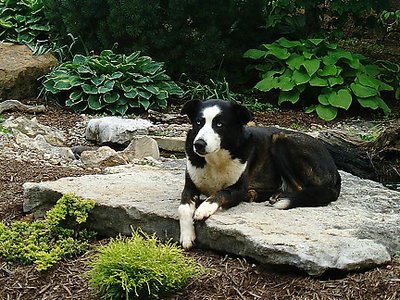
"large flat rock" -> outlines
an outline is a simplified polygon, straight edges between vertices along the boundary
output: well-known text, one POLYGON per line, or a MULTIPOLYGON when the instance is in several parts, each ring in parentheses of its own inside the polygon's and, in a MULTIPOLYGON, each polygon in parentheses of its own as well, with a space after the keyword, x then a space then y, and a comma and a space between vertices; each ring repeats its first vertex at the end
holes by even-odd
MULTIPOLYGON (((219 211, 204 222, 196 224, 197 238, 197 245, 253 258, 262 263, 294 266, 312 275, 320 275, 330 269, 349 271, 366 269, 389 261, 392 254, 400 248, 400 193, 389 190, 372 181, 360 179, 347 173, 341 172, 343 182, 341 195, 337 201, 326 207, 314 208, 298 208, 286 211, 277 210, 265 203, 243 203, 238 206, 225 211, 219 211)), ((90 218, 90 227, 109 237, 118 233, 129 234, 131 226, 139 227, 148 232, 155 233, 162 239, 179 240, 179 228, 177 211, 184 178, 184 169, 163 169, 144 166, 133 166, 118 173, 103 175, 92 175, 75 178, 64 178, 53 182, 29 183, 24 184, 24 211, 40 215, 52 206, 62 194, 71 192, 81 197, 95 200, 98 204, 90 218)))

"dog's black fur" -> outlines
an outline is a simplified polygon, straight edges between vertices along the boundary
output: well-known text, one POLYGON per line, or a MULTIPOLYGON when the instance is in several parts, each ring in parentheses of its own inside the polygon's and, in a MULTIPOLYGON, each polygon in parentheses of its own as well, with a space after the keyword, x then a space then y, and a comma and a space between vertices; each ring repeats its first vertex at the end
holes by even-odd
POLYGON ((184 189, 182 195, 180 208, 181 234, 182 245, 186 248, 190 248, 195 237, 194 232, 190 238, 186 227, 191 223, 187 219, 190 214, 197 220, 205 219, 220 207, 225 208, 232 207, 243 201, 255 201, 259 202, 269 200, 276 208, 287 209, 306 206, 310 207, 327 205, 338 198, 341 186, 341 179, 332 157, 321 142, 307 135, 274 127, 249 127, 245 126, 252 118, 252 114, 243 106, 220 100, 209 100, 204 102, 196 101, 187 102, 182 109, 181 114, 185 114, 189 117, 192 127, 187 134, 186 149, 188 164, 184 189), (203 113, 207 108, 215 115, 209 123, 208 134, 214 138, 210 141, 220 141, 218 151, 211 153, 207 153, 205 146, 207 138, 198 135, 200 130, 206 125, 203 113), (207 182, 207 180, 225 180, 224 176, 207 178, 206 174, 211 174, 214 168, 223 168, 226 167, 232 184, 227 186, 221 185, 219 190, 214 190, 208 186, 218 186, 217 182, 207 182), (199 198, 202 193, 209 197, 202 203, 199 198), (198 173, 202 175, 201 179, 196 178, 198 173), (184 208, 191 208, 184 212, 184 208))

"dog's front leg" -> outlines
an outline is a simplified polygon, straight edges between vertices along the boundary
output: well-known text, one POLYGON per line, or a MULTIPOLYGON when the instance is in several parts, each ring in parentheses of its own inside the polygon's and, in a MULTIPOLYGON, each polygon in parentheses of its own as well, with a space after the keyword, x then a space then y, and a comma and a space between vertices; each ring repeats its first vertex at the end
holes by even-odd
POLYGON ((188 175, 186 175, 185 186, 183 190, 181 198, 181 202, 178 209, 179 220, 180 226, 180 243, 184 249, 190 249, 193 245, 196 237, 194 225, 193 216, 196 208, 196 204, 199 200, 199 195, 200 193, 195 186, 188 175))

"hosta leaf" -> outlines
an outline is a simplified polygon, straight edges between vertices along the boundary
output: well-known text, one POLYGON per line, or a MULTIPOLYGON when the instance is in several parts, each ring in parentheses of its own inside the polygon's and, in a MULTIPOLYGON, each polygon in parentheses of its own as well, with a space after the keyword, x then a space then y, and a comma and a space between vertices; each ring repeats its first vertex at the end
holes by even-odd
POLYGON ((378 106, 382 109, 385 115, 389 115, 391 112, 391 110, 383 100, 379 97, 377 97, 378 106))
POLYGON ((312 59, 304 61, 302 65, 304 66, 309 76, 311 76, 319 69, 320 65, 320 60, 318 59, 312 59))
POLYGON ((131 99, 136 98, 139 94, 137 90, 138 89, 132 89, 130 92, 124 93, 124 96, 127 98, 131 99))
POLYGON ((72 87, 72 85, 70 81, 68 80, 59 80, 54 84, 54 88, 58 90, 70 90, 72 87))
POLYGON ((291 91, 285 92, 283 91, 279 93, 279 98, 278 103, 279 105, 283 103, 284 102, 290 102, 293 104, 294 104, 298 101, 300 97, 300 93, 297 89, 291 91))
POLYGON ((85 66, 81 66, 77 68, 77 70, 79 73, 86 74, 94 74, 94 73, 89 67, 85 66))
POLYGON ((156 95, 157 99, 162 100, 167 99, 168 97, 168 93, 165 91, 161 91, 156 95))
POLYGON ((256 84, 255 88, 261 91, 262 91, 266 92, 271 90, 272 89, 277 88, 278 84, 278 79, 274 77, 272 78, 265 78, 256 84))
POLYGON ((338 69, 335 65, 324 65, 324 67, 316 72, 320 76, 335 76, 337 75, 339 70, 338 69))
POLYGON ((48 25, 33 24, 28 27, 32 30, 41 31, 50 31, 50 26, 48 25))
POLYGON ((291 55, 287 60, 286 63, 289 67, 290 69, 295 70, 295 69, 299 70, 301 65, 302 65, 305 60, 304 56, 293 54, 295 55, 291 55))
POLYGON ((116 112, 117 112, 121 115, 125 115, 128 109, 129 108, 127 104, 123 105, 121 105, 116 108, 116 112))
POLYGON ((119 100, 120 96, 118 93, 114 92, 112 93, 106 93, 103 95, 103 99, 105 103, 109 103, 109 104, 117 102, 119 100))
POLYGON ((88 104, 87 101, 82 101, 75 103, 70 103, 68 99, 66 102, 66 105, 71 107, 74 111, 78 112, 82 112, 86 110, 88 108, 88 104))
POLYGON ((142 99, 144 98, 140 99, 139 98, 139 102, 142 107, 146 110, 148 110, 148 109, 150 106, 150 101, 146 99, 142 99))
POLYGON ((295 83, 291 81, 290 77, 282 76, 279 79, 279 84, 278 82, 277 88, 281 89, 283 91, 289 91, 293 89, 295 87, 295 83))
POLYGON ((304 112, 307 113, 311 113, 315 111, 316 109, 316 105, 312 105, 304 109, 304 112))
POLYGON ((290 55, 287 49, 280 46, 276 44, 264 44, 264 47, 268 49, 267 54, 268 55, 270 54, 274 56, 280 60, 286 60, 290 55))
POLYGON ((147 99, 147 100, 151 98, 152 94, 150 92, 143 90, 138 90, 138 93, 141 98, 147 99))
POLYGON ((143 76, 139 74, 131 79, 134 79, 132 80, 138 83, 147 83, 151 82, 151 79, 148 77, 143 76))
POLYGON ((151 93, 155 95, 157 95, 160 91, 157 87, 153 86, 143 86, 144 89, 151 93))
POLYGON ((307 59, 311 59, 314 55, 312 52, 304 51, 303 52, 303 56, 307 59))
POLYGON ((118 79, 122 77, 123 75, 123 73, 119 71, 112 73, 110 77, 108 78, 111 79, 118 79))
POLYGON ((157 106, 161 108, 165 108, 167 107, 167 103, 166 99, 162 98, 161 100, 160 98, 157 102, 157 106))
POLYGON ((308 83, 311 78, 308 74, 308 73, 302 70, 296 70, 293 72, 293 76, 292 78, 295 83, 299 85, 300 84, 308 83))
POLYGON ((143 66, 142 67, 142 71, 147 74, 153 75, 162 68, 162 64, 157 62, 152 61, 147 64, 143 66))
POLYGON ((135 99, 131 99, 128 104, 131 108, 140 108, 140 106, 139 99, 137 98, 135 99))
POLYGON ((76 91, 72 92, 69 96, 69 98, 73 103, 78 102, 82 100, 83 92, 81 91, 76 91))
POLYGON ((344 83, 344 81, 343 77, 339 75, 339 76, 332 77, 328 77, 327 79, 329 83, 330 86, 332 87, 336 85, 339 85, 344 83))
POLYGON ((260 59, 260 58, 265 56, 266 55, 266 51, 255 49, 251 49, 247 51, 243 54, 244 59, 245 58, 260 59))
POLYGON ((309 41, 316 46, 317 46, 323 42, 325 40, 323 39, 308 39, 308 41, 309 41))
POLYGON ((337 109, 336 107, 321 105, 323 104, 318 104, 315 109, 317 113, 318 116, 322 119, 326 121, 330 121, 336 118, 337 114, 337 109))
POLYGON ((101 93, 106 93, 112 91, 113 91, 115 82, 112 80, 106 80, 103 85, 98 88, 98 92, 101 93))
POLYGON ((374 96, 375 97, 363 98, 358 98, 357 96, 357 100, 360 105, 365 108, 370 108, 374 110, 378 108, 379 106, 378 97, 374 96))
POLYGON ((350 85, 351 89, 356 96, 362 98, 366 98, 370 97, 375 96, 379 93, 378 92, 377 90, 363 85, 358 83, 353 83, 350 85))
POLYGON ((54 87, 55 83, 53 79, 49 78, 51 79, 46 79, 42 84, 47 92, 52 92, 50 93, 55 94, 59 92, 59 90, 54 87))
POLYGON ((329 104, 335 107, 340 108, 347 110, 350 106, 352 102, 352 97, 350 93, 347 89, 342 89, 337 92, 332 92, 328 98, 329 104))
POLYGON ((126 57, 126 61, 127 63, 131 63, 135 61, 140 55, 140 51, 136 51, 138 52, 135 52, 126 57))
POLYGON ((13 28, 14 26, 14 25, 11 21, 7 21, 0 19, 0 27, 7 29, 13 28))
POLYGON ((278 38, 277 43, 278 43, 282 46, 286 48, 294 48, 298 46, 301 46, 301 43, 298 41, 290 41, 283 37, 279 39, 278 38))
POLYGON ((101 85, 105 80, 106 78, 107 77, 103 74, 99 75, 101 76, 96 76, 92 78, 91 77, 91 82, 97 86, 101 85))
POLYGON ((311 78, 309 82, 310 85, 313 86, 324 87, 329 86, 329 83, 327 79, 325 78, 321 78, 314 74, 311 78))
POLYGON ((91 94, 94 95, 98 93, 98 90, 96 86, 87 84, 83 84, 82 86, 82 90, 87 94, 91 94))
POLYGON ((325 105, 329 105, 329 97, 330 97, 332 93, 336 93, 333 91, 328 91, 330 92, 320 94, 318 97, 318 99, 319 103, 325 105))
POLYGON ((134 88, 134 86, 130 85, 121 84, 121 87, 124 92, 129 92, 133 90, 134 88))
POLYGON ((95 110, 100 110, 103 106, 98 95, 90 95, 87 100, 89 108, 95 110))

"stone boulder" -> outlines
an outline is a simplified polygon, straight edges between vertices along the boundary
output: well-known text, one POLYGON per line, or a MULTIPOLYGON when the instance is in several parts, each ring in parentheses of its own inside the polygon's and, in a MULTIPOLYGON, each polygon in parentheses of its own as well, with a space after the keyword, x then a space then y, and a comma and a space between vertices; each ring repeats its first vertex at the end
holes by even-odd
POLYGON ((148 133, 147 129, 153 124, 149 121, 144 119, 126 119, 118 117, 102 117, 104 118, 92 119, 89 121, 85 132, 85 136, 87 140, 95 142, 101 145, 111 145, 113 144, 127 146, 136 135, 144 135, 148 133))
POLYGON ((153 139, 147 136, 138 136, 134 137, 130 144, 121 152, 122 156, 126 158, 127 161, 132 162, 137 159, 140 160, 146 157, 151 157, 157 160, 160 158, 160 154, 157 142, 153 139))
POLYGON ((54 67, 58 64, 57 60, 53 55, 48 54, 37 56, 33 55, 31 50, 27 46, 14 44, 10 43, 0 42, 0 99, 14 99, 35 98, 39 93, 39 89, 40 83, 38 79, 49 72, 54 67))
POLYGON ((84 151, 80 154, 80 158, 82 163, 85 167, 102 168, 110 167, 115 166, 127 164, 127 161, 121 155, 111 148, 107 146, 103 146, 95 150, 84 151))
MULTIPOLYGON (((400 193, 385 188, 376 182, 360 179, 342 171, 342 191, 338 200, 326 207, 308 208, 300 208, 284 211, 275 209, 266 203, 243 203, 230 209, 219 211, 204 222, 196 223, 197 240, 196 245, 252 258, 269 265, 287 265, 296 267, 312 275, 320 275, 331 268, 346 271, 363 270, 390 261, 392 254, 400 249, 400 193)), ((134 166, 130 168, 119 168, 124 172, 105 175, 92 175, 75 178, 64 178, 53 182, 29 183, 24 184, 24 211, 42 215, 64 194, 72 192, 80 197, 94 199, 97 204, 90 217, 89 226, 104 235, 129 234, 131 225, 135 228, 139 227, 150 233, 155 233, 162 239, 179 240, 179 227, 177 211, 180 195, 184 182, 184 168, 165 169, 142 166, 134 166)))

